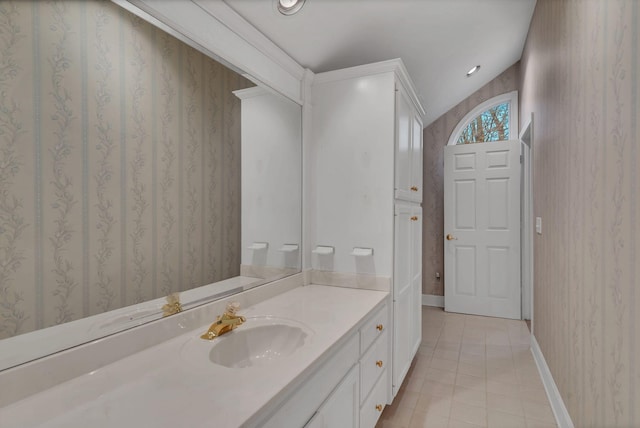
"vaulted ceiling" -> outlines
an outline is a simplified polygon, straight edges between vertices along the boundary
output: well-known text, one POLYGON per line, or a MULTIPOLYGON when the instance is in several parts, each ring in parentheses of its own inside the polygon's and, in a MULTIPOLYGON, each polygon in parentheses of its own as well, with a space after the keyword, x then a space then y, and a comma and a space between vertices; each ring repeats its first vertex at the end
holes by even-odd
POLYGON ((223 0, 232 8, 300 64, 316 73, 395 58, 402 58, 413 80, 427 112, 425 127, 430 123, 520 59, 536 0, 307 0, 301 11, 294 16, 284 16, 277 11, 275 0, 223 0), (472 66, 481 65, 480 71, 471 77, 466 77, 466 73, 472 66))

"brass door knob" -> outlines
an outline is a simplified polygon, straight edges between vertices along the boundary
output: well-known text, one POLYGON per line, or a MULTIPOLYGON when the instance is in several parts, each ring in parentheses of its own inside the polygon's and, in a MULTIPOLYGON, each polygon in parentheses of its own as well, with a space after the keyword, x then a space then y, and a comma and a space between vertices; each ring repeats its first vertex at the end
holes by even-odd
POLYGON ((418 191, 418 187, 416 186, 411 186, 411 191, 415 191, 416 192, 418 191))
POLYGON ((453 240, 457 240, 457 238, 455 238, 452 234, 448 234, 447 233, 446 238, 448 241, 453 240))
POLYGON ((384 327, 383 326, 382 324, 378 324, 376 327, 376 328, 378 331, 382 331, 384 327))
POLYGON ((376 360, 376 366, 381 367, 379 368, 383 367, 383 362, 382 360, 378 360, 377 362, 376 360))
POLYGON ((412 221, 417 221, 418 219, 418 217, 417 216, 413 216, 409 219, 412 221))
POLYGON ((381 404, 377 404, 375 407, 377 411, 381 412, 383 407, 381 404))

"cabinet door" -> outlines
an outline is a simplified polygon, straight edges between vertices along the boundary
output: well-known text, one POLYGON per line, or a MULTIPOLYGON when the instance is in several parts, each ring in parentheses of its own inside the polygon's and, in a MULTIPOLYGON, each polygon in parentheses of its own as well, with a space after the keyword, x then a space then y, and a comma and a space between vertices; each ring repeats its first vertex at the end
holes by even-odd
POLYGON ((411 350, 410 358, 413 359, 421 342, 422 334, 421 328, 422 326, 422 229, 422 209, 418 206, 412 207, 411 224, 411 244, 411 273, 410 277, 412 282, 411 286, 413 295, 412 302, 412 311, 411 350))
POLYGON ((411 102, 404 89, 401 84, 396 83, 396 121, 395 164, 395 195, 396 199, 409 200, 414 196, 411 187, 413 187, 411 173, 412 137, 412 131, 413 111, 411 102))
POLYGON ((397 84, 396 95, 396 135, 395 158, 395 199, 417 202, 422 202, 422 149, 422 125, 421 120, 402 85, 397 84))
POLYGON ((395 397, 410 366, 411 361, 412 341, 414 325, 412 312, 414 312, 412 303, 414 299, 412 272, 411 268, 412 262, 411 252, 412 248, 412 226, 413 220, 412 205, 408 203, 397 203, 395 209, 395 233, 394 254, 393 307, 393 349, 392 392, 395 397))
POLYGON ((411 171, 410 188, 412 191, 411 200, 417 202, 422 202, 423 184, 423 135, 422 122, 419 116, 414 113, 412 121, 412 131, 411 158, 411 171))
POLYGON ((305 426, 305 428, 358 428, 359 424, 359 368, 357 364, 350 371, 322 405, 315 415, 305 426))
POLYGON ((415 204, 400 202, 396 204, 395 215, 394 272, 393 294, 394 298, 394 318, 393 363, 392 377, 393 395, 395 396, 407 372, 421 342, 421 236, 422 212, 420 207, 415 204))

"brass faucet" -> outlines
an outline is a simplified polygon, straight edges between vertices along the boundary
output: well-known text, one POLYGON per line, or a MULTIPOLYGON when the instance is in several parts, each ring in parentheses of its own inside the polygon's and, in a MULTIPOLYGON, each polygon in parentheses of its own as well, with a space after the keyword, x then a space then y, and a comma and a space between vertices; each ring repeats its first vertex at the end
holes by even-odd
POLYGON ((183 309, 179 299, 179 293, 173 293, 166 296, 167 303, 162 306, 163 314, 163 318, 177 313, 182 312, 183 309))
POLYGON ((200 336, 203 339, 208 340, 212 340, 231 331, 246 321, 245 317, 237 315, 236 314, 239 308, 239 303, 235 302, 232 302, 227 305, 226 310, 222 315, 218 316, 215 322, 211 325, 206 333, 200 336))

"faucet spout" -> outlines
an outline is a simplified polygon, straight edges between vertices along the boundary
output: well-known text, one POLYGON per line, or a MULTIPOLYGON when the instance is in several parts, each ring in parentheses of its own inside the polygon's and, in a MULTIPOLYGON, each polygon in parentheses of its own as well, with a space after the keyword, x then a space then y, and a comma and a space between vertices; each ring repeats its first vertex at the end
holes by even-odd
POLYGON ((208 340, 212 340, 233 330, 246 321, 245 317, 241 316, 235 314, 239 306, 238 304, 228 304, 226 312, 217 317, 216 321, 210 326, 207 332, 200 336, 203 339, 208 340))

